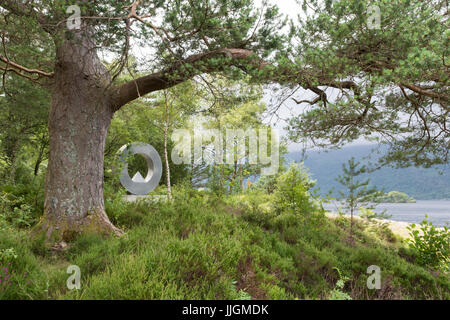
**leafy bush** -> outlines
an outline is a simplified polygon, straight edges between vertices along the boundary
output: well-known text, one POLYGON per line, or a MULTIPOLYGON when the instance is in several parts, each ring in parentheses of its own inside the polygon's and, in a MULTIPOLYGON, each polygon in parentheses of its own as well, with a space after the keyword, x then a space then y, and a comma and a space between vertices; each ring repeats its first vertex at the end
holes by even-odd
POLYGON ((8 263, 12 260, 17 258, 18 257, 14 249, 15 248, 8 248, 6 249, 0 249, 0 263, 8 263))
POLYGON ((419 230, 415 229, 416 225, 414 224, 408 227, 411 237, 408 241, 410 248, 416 252, 417 256, 417 262, 422 265, 438 270, 448 271, 450 267, 450 232, 448 224, 441 229, 433 226, 432 222, 428 221, 426 218, 421 222, 419 230))
POLYGON ((314 186, 315 181, 311 180, 309 174, 303 166, 303 164, 291 164, 288 170, 277 179, 277 187, 275 193, 275 203, 279 212, 284 212, 306 214, 317 211, 317 207, 315 203, 310 190, 314 186))
POLYGON ((333 268, 338 272, 339 276, 339 279, 336 283, 335 287, 331 292, 330 296, 330 300, 352 300, 351 296, 347 293, 343 291, 345 284, 351 278, 342 275, 340 270, 337 268, 333 268))
POLYGON ((25 228, 32 227, 39 219, 43 213, 44 199, 44 188, 42 187, 44 182, 44 176, 38 176, 33 180, 26 184, 4 185, 0 187, 0 227, 7 225, 18 228, 25 228))
POLYGON ((3 191, 0 195, 0 216, 1 216, 0 220, 18 228, 30 227, 35 223, 37 218, 33 214, 33 207, 26 203, 24 196, 16 196, 16 195, 7 193, 3 191))
POLYGON ((261 176, 256 183, 251 186, 251 189, 263 191, 265 193, 269 194, 273 194, 275 191, 277 187, 277 179, 278 179, 280 175, 278 172, 277 174, 271 175, 261 176))
POLYGON ((370 209, 362 207, 360 207, 359 210, 359 216, 364 219, 366 219, 370 221, 375 218, 377 218, 377 213, 374 211, 370 209))

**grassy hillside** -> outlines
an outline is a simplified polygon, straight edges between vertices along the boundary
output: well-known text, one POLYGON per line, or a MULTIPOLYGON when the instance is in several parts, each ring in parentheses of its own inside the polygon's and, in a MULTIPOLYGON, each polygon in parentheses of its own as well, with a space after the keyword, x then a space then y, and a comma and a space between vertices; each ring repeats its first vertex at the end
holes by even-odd
POLYGON ((120 196, 107 199, 108 213, 115 224, 121 226, 127 234, 120 238, 105 238, 94 235, 86 235, 73 239, 67 239, 68 247, 48 249, 42 240, 30 241, 30 232, 4 228, 0 233, 0 250, 12 248, 17 256, 6 265, 11 276, 8 281, 0 284, 0 299, 222 299, 332 299, 338 291, 356 299, 450 299, 450 281, 447 275, 432 272, 414 263, 414 255, 386 228, 375 229, 368 224, 357 222, 354 243, 348 240, 348 220, 344 218, 329 219, 322 212, 311 212, 304 214, 291 214, 275 213, 270 195, 250 194, 220 198, 210 194, 179 188, 172 203, 123 203, 120 196), (369 290, 366 285, 367 277, 366 270, 371 264, 381 267, 382 290, 369 290), (67 272, 68 265, 78 265, 81 270, 81 290, 70 291, 66 288, 67 272), (342 290, 333 291, 340 277, 337 270, 349 279, 342 290))
MULTIPOLYGON (((366 175, 371 179, 372 184, 380 188, 384 188, 386 192, 395 191, 403 192, 414 198, 419 200, 438 199, 450 199, 450 168, 448 165, 428 169, 411 167, 397 169, 386 167, 366 175)), ((375 145, 364 145, 362 146, 353 146, 327 152, 309 151, 305 162, 306 167, 309 168, 312 178, 317 180, 317 185, 323 193, 327 193, 332 188, 339 190, 339 183, 334 180, 338 175, 342 173, 342 164, 345 163, 352 157, 361 162, 367 164, 368 160, 365 158, 371 155, 370 161, 374 163, 377 158, 377 154, 370 154, 375 145)), ((296 161, 302 161, 302 156, 301 152, 293 152, 288 155, 288 159, 296 161)))

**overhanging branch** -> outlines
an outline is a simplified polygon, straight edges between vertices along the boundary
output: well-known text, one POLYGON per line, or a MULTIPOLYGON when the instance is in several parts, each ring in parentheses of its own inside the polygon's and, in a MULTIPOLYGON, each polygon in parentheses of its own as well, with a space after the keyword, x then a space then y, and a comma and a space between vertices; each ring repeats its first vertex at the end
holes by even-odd
POLYGON ((437 99, 447 102, 450 100, 448 96, 444 94, 440 94, 435 92, 429 91, 413 84, 402 83, 401 82, 400 87, 402 86, 407 88, 421 95, 422 95, 437 99))
MULTIPOLYGON (((6 66, 4 67, 0 66, 1 71, 2 70, 9 71, 13 71, 12 68, 30 74, 37 74, 38 76, 47 77, 53 77, 53 73, 51 73, 36 69, 32 69, 28 68, 16 63, 1 55, 0 56, 0 61, 6 64, 6 66)), ((15 72, 20 75, 22 75, 18 72, 15 72)))
MULTIPOLYGON (((193 55, 181 61, 166 69, 159 72, 132 80, 120 86, 114 88, 112 94, 112 103, 114 110, 118 110, 124 105, 140 97, 152 92, 169 88, 205 72, 211 72, 223 70, 224 65, 219 64, 215 67, 210 66, 206 71, 195 67, 194 65, 199 62, 207 62, 209 59, 223 56, 231 58, 231 64, 237 64, 237 61, 251 58, 253 54, 251 50, 231 48, 224 48, 200 54, 193 55), (186 66, 191 66, 188 72, 186 66)), ((257 68, 261 68, 267 64, 260 59, 256 57, 248 63, 257 68)))

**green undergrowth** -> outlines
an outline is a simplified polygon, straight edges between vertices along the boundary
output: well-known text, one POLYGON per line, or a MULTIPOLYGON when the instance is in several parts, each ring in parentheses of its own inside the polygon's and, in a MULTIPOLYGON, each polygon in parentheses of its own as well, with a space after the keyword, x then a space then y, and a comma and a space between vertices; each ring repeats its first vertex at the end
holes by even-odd
POLYGON ((342 295, 354 299, 450 299, 450 281, 447 274, 432 272, 416 264, 414 254, 386 229, 374 229, 364 222, 356 222, 354 240, 348 240, 348 219, 342 218, 330 219, 318 210, 309 214, 275 213, 266 196, 244 195, 222 199, 209 194, 196 192, 177 192, 172 202, 148 203, 125 203, 118 199, 108 199, 107 211, 112 221, 126 232, 122 238, 105 238, 94 235, 81 235, 64 250, 49 250, 42 240, 30 241, 28 231, 3 227, 0 233, 0 266, 8 269, 9 279, 0 284, 0 299, 304 299, 329 299, 335 297, 337 288, 342 295), (381 290, 367 289, 367 268, 373 264, 381 268, 381 290), (66 272, 68 265, 77 265, 81 271, 81 289, 67 290, 66 281, 70 275, 66 272), (345 283, 339 281, 344 276, 345 283))

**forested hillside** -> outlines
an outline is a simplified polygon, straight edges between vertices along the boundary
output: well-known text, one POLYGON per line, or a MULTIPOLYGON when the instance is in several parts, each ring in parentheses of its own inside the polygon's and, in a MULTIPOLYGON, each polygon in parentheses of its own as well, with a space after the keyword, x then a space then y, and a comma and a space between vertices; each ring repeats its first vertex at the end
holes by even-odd
MULTIPOLYGON (((415 167, 401 168, 384 167, 371 173, 365 174, 371 180, 371 184, 383 189, 387 192, 394 191, 401 191, 418 200, 443 199, 450 199, 450 169, 449 165, 438 165, 429 169, 415 167)), ((309 151, 305 160, 305 165, 309 170, 312 175, 313 179, 317 180, 316 186, 320 187, 320 192, 324 194, 334 188, 336 192, 339 188, 339 183, 335 180, 342 170, 342 165, 352 157, 369 166, 369 163, 375 163, 371 166, 376 167, 377 152, 371 152, 377 145, 361 145, 348 147, 338 150, 331 150, 326 152, 314 151, 309 151)), ((287 155, 288 160, 301 161, 303 158, 301 152, 292 152, 287 155)))

